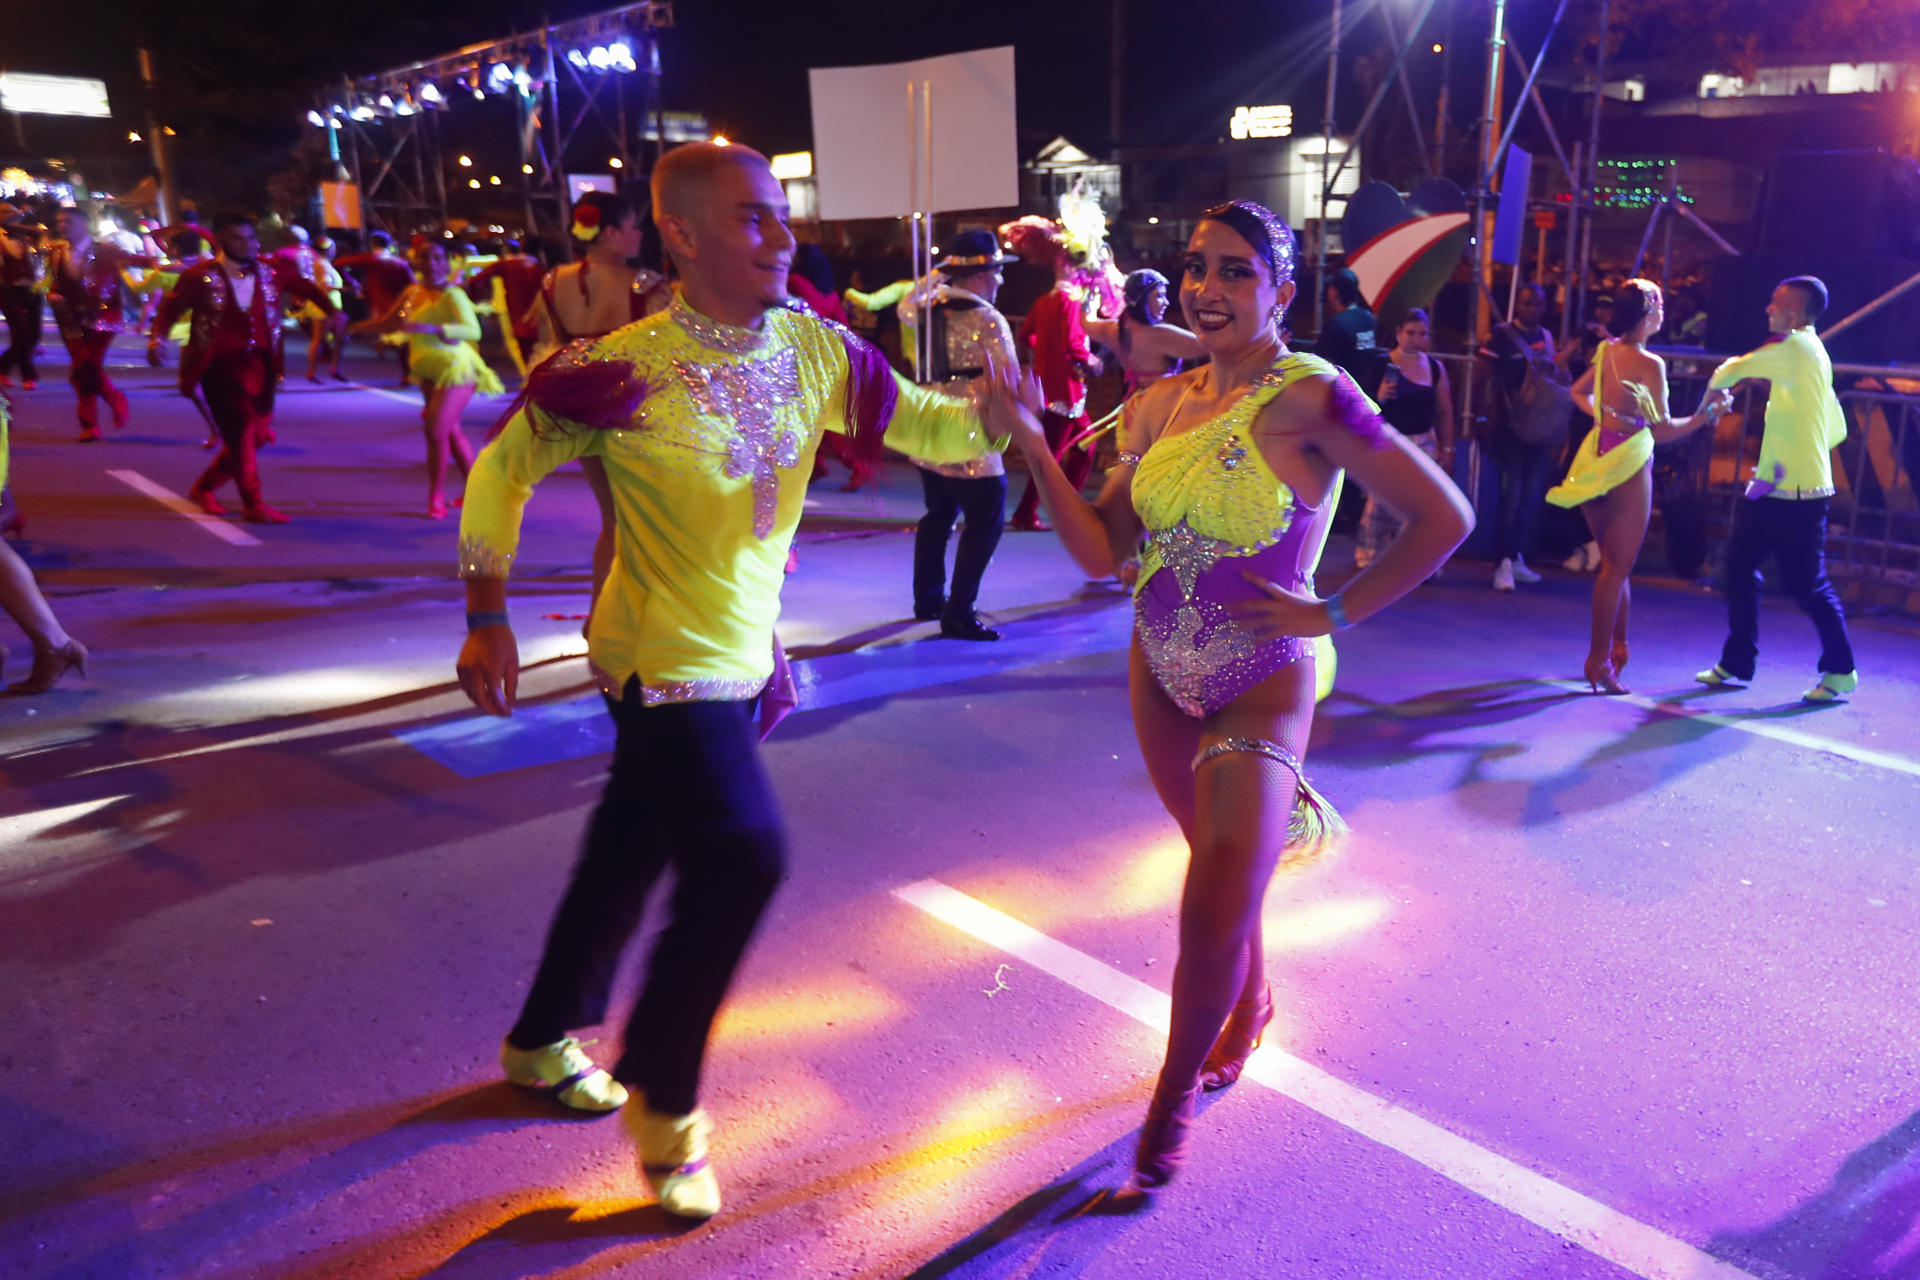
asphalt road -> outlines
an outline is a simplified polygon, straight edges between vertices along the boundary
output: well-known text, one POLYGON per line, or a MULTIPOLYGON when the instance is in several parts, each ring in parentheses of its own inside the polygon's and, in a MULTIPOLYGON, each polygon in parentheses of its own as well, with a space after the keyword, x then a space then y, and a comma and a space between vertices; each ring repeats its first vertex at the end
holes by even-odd
MULTIPOLYGON (((451 680, 462 625, 451 524, 427 521, 414 401, 390 388, 288 389, 263 467, 269 499, 295 521, 230 542, 150 495, 184 492, 206 457, 167 373, 128 368, 134 424, 99 445, 74 444, 70 397, 52 364, 39 391, 15 395, 14 476, 33 562, 66 625, 95 650, 91 678, 0 707, 0 1277, 670 1277, 1471 1278, 1920 1276, 1920 1042, 1912 1013, 1920 871, 1920 671, 1912 632, 1888 620, 1855 621, 1864 684, 1851 704, 1806 710, 1815 636, 1789 604, 1766 609, 1762 679, 1747 692, 1701 693, 1688 676, 1716 656, 1723 602, 1678 584, 1638 583, 1630 699, 1575 693, 1589 581, 1566 573, 1507 597, 1470 561, 1341 639, 1339 689, 1320 709, 1308 769, 1355 829, 1340 858, 1274 885, 1266 910, 1278 1018, 1249 1077, 1205 1108, 1190 1169, 1152 1213, 1122 1219, 1079 1210, 1123 1174, 1161 1048, 1183 848, 1145 782, 1124 703, 1125 602, 1079 576, 1050 537, 1007 535, 981 603, 1008 631, 1002 647, 942 641, 908 619, 912 475, 892 469, 879 496, 817 484, 781 629, 816 691, 766 748, 792 831, 795 863, 720 1026, 706 1084, 727 1210, 690 1231, 652 1209, 616 1122, 559 1115, 499 1084, 494 1053, 518 1003, 604 766, 578 638, 593 517, 582 479, 562 473, 535 497, 511 606, 531 668, 514 725, 477 724, 451 680)), ((352 370, 376 382, 393 370, 356 354, 352 370)), ((499 403, 469 411, 477 439, 499 403)))

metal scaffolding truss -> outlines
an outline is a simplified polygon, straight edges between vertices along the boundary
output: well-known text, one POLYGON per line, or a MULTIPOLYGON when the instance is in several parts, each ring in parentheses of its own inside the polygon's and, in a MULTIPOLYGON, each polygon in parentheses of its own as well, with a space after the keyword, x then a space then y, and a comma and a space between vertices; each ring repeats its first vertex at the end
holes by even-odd
POLYGON ((638 74, 643 92, 640 118, 654 118, 653 134, 663 148, 666 134, 659 88, 659 32, 674 25, 671 0, 641 0, 561 23, 553 23, 383 71, 343 80, 308 113, 311 124, 328 129, 331 157, 357 184, 368 224, 404 232, 426 222, 446 222, 448 214, 445 168, 442 160, 440 116, 466 98, 511 98, 523 177, 524 213, 529 230, 547 219, 564 228, 570 215, 566 146, 591 115, 615 140, 623 170, 632 167, 636 131, 629 126, 624 82, 627 74, 638 74), (567 88, 570 117, 563 111, 563 83, 567 88))

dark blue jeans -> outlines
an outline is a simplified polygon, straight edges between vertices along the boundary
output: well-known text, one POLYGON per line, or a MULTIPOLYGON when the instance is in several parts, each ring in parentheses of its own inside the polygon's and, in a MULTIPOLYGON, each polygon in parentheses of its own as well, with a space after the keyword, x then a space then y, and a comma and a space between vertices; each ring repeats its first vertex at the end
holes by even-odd
POLYGON ((1541 508, 1549 474, 1558 454, 1560 443, 1530 444, 1522 441, 1503 427, 1494 433, 1487 452, 1498 470, 1500 491, 1496 513, 1493 559, 1497 561, 1522 556, 1530 546, 1534 520, 1541 508))
POLYGON ((1719 665, 1736 679, 1751 680, 1755 673, 1758 650, 1758 598, 1762 581, 1761 564, 1772 554, 1783 586, 1815 623, 1822 645, 1818 668, 1821 673, 1845 673, 1856 669, 1841 603, 1826 570, 1824 546, 1830 500, 1766 498, 1739 500, 1726 560, 1727 589, 1730 628, 1719 665))
POLYGON ((786 869, 786 838, 777 802, 760 759, 754 702, 691 702, 642 707, 636 681, 629 681, 623 700, 609 704, 618 731, 607 786, 589 824, 582 853, 551 927, 542 960, 510 1040, 521 1048, 537 1048, 605 1018, 617 965, 639 924, 647 897, 663 871, 671 867, 675 879, 668 922, 656 941, 613 1077, 642 1091, 649 1109, 678 1115, 693 1111, 710 1028, 740 960, 786 869))

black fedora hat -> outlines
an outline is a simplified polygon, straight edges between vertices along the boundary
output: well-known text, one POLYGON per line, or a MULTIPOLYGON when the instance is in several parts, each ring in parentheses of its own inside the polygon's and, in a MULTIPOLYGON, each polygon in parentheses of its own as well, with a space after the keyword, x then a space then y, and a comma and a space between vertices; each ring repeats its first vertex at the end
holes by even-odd
POLYGON ((958 233, 948 244, 946 254, 933 265, 936 269, 952 274, 1003 266, 1020 260, 1016 256, 1004 254, 992 231, 985 229, 972 229, 958 233))

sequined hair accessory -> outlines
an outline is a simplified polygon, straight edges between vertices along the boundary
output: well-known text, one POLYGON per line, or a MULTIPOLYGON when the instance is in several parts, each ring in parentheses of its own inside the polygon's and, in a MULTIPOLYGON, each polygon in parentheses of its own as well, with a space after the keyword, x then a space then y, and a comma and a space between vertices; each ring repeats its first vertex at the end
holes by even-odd
POLYGON ((1233 200, 1209 209, 1202 214, 1201 219, 1222 222, 1249 242, 1269 267, 1272 283, 1276 286, 1293 281, 1296 262, 1296 244, 1291 228, 1268 208, 1253 201, 1233 200))

